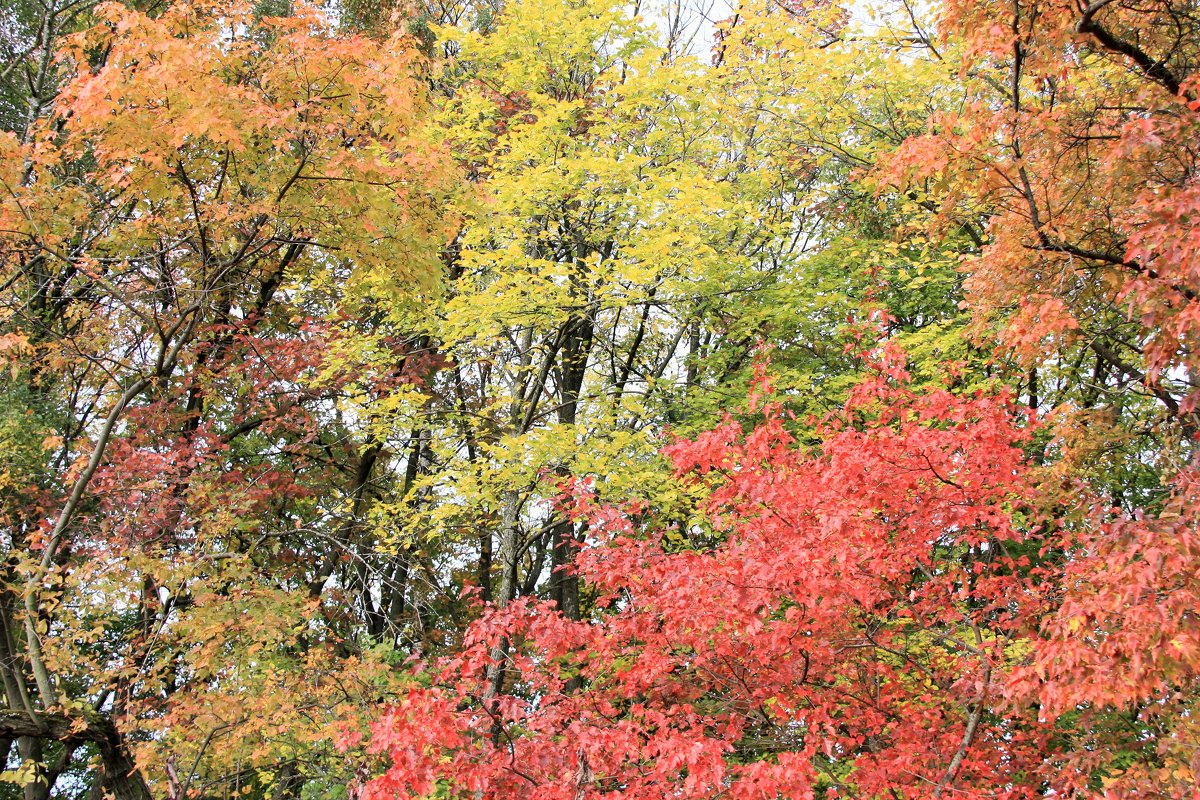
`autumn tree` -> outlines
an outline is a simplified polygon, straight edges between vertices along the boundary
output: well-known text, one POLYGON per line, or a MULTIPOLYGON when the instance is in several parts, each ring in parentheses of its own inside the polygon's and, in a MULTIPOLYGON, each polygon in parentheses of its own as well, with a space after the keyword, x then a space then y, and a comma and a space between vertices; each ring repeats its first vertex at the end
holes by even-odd
POLYGON ((0 223, 4 277, 5 447, 20 455, 3 473, 5 552, 3 597, 4 753, 17 741, 26 796, 46 796, 64 772, 95 759, 100 769, 91 789, 131 798, 272 785, 287 793, 308 773, 324 721, 343 716, 387 687, 386 654, 340 649, 348 633, 339 592, 350 590, 362 563, 346 563, 348 549, 371 546, 358 512, 366 497, 382 491, 374 465, 390 457, 391 428, 358 410, 370 393, 400 394, 421 383, 430 365, 371 308, 399 306, 436 289, 438 255, 454 224, 437 202, 454 184, 439 152, 417 141, 426 107, 419 53, 403 33, 382 40, 339 33, 319 9, 298 6, 288 18, 269 18, 243 6, 178 4, 151 14, 109 3, 55 57, 45 40, 37 47, 67 79, 57 97, 30 100, 41 108, 20 136, 5 135, 0 223))
POLYGON ((812 410, 823 413, 839 403, 863 364, 848 351, 881 308, 938 359, 962 345, 954 256, 960 243, 897 241, 884 232, 892 218, 911 211, 877 204, 862 171, 879 151, 895 147, 955 91, 934 89, 939 74, 929 68, 885 100, 871 86, 905 58, 885 41, 867 56, 836 46, 845 15, 831 7, 808 16, 749 6, 727 25, 720 56, 687 50, 678 24, 654 25, 616 4, 528 2, 493 17, 490 10, 465 6, 431 29, 446 60, 436 78, 440 109, 437 137, 456 157, 478 191, 462 198, 463 230, 447 256, 448 294, 442 302, 415 310, 410 322, 448 362, 425 414, 425 462, 408 502, 383 512, 400 520, 402 545, 416 568, 438 575, 438 586, 419 600, 433 613, 466 613, 453 599, 468 582, 499 603, 530 593, 556 597, 574 616, 584 612, 574 580, 562 570, 586 530, 553 511, 556 476, 594 474, 616 495, 653 482, 665 504, 674 496, 665 465, 655 455, 662 426, 696 430, 714 421, 745 384, 753 350, 762 339, 776 344, 776 362, 790 385, 808 389, 812 410), (860 137, 849 149, 830 133, 843 127, 860 137), (475 561, 475 574, 450 566, 465 559, 475 561), (896 287, 877 291, 882 276, 896 276, 896 287), (831 107, 824 92, 843 94, 831 107))
POLYGON ((818 447, 798 448, 779 405, 769 398, 750 427, 732 421, 667 449, 681 479, 705 485, 704 514, 724 539, 712 548, 672 552, 669 526, 644 504, 598 507, 588 486, 576 490, 574 512, 590 519, 594 539, 577 561, 580 577, 598 589, 597 611, 586 621, 569 621, 550 604, 526 602, 490 612, 468 632, 463 652, 432 667, 433 688, 413 688, 376 727, 372 747, 390 756, 391 768, 366 788, 370 798, 468 791, 487 797, 642 797, 981 796, 1026 797, 1097 792, 1178 796, 1191 784, 1189 702, 1169 686, 1194 682, 1197 639, 1191 607, 1197 598, 1195 480, 1190 472, 1178 478, 1168 513, 1157 519, 1089 517, 1069 526, 1043 524, 1035 510, 1040 478, 1026 451, 1033 428, 1030 415, 1010 398, 958 397, 944 390, 913 391, 902 365, 884 353, 876 376, 856 387, 846 407, 817 426, 818 447), (521 677, 503 697, 481 698, 480 664, 495 658, 497 636, 525 643, 509 660, 521 677), (1135 728, 1119 731, 1100 721, 1105 707, 1165 691, 1162 708, 1144 709, 1135 728), (1083 722, 1092 746, 1081 747, 1063 732, 1083 722), (1076 555, 1065 563, 1047 555, 1070 548, 1076 555), (1141 755, 1118 765, 1113 755, 1140 751, 1141 755))
POLYGON ((1144 523, 1107 530, 1067 549, 1064 566, 1068 598, 1054 615, 1048 648, 1057 655, 1038 680, 1062 690, 1072 670, 1086 665, 1091 681, 1109 673, 1108 693, 1064 692, 1071 702, 1049 704, 1076 753, 1071 767, 1084 775, 1104 774, 1109 791, 1180 796, 1194 778, 1194 735, 1189 721, 1195 680, 1188 642, 1192 613, 1174 605, 1195 587, 1194 523, 1187 514, 1194 482, 1197 277, 1189 216, 1196 188, 1194 54, 1200 41, 1193 9, 1185 5, 1103 3, 946 6, 942 28, 962 42, 964 83, 975 101, 961 112, 946 116, 898 152, 893 171, 949 215, 961 214, 959 199, 969 197, 989 214, 988 243, 966 267, 968 296, 979 330, 995 335, 1002 354, 1027 371, 1028 403, 1054 409, 1057 436, 1043 452, 1068 491, 1046 493, 1053 517, 1068 520, 1104 512, 1080 507, 1075 491, 1081 478, 1127 510, 1149 505, 1144 523))
POLYGON ((1166 3, 1149 5, 1104 2, 1089 4, 945 5, 940 26, 955 45, 969 104, 931 120, 929 131, 906 142, 890 165, 890 176, 950 219, 986 218, 988 242, 966 267, 968 295, 980 333, 998 338, 1006 354, 1026 371, 1026 391, 1031 406, 1070 408, 1084 434, 1070 438, 1093 474, 1130 507, 1149 500, 1187 455, 1195 433, 1196 275, 1187 222, 1197 179, 1192 164, 1197 117, 1191 69, 1200 40, 1191 7, 1166 3))

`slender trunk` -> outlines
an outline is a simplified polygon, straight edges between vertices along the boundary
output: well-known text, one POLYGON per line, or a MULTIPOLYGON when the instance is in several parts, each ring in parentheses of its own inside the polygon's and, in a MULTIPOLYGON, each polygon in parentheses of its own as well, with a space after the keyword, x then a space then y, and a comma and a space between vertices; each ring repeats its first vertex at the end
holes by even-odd
MULTIPOLYGON (((506 489, 502 494, 502 516, 499 534, 501 578, 496 599, 496 606, 503 609, 516 597, 517 579, 517 565, 519 554, 519 524, 520 496, 516 490, 506 489)), ((510 644, 507 637, 502 637, 491 650, 484 692, 484 702, 490 702, 502 689, 506 662, 510 644)))

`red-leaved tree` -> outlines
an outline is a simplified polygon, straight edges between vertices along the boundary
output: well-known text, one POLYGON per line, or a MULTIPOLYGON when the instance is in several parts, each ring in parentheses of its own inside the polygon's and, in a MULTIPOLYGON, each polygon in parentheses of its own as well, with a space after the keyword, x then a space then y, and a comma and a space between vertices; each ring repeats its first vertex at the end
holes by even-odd
POLYGON ((1004 397, 913 390, 898 359, 884 353, 874 376, 856 389, 844 410, 819 424, 820 446, 805 448, 794 442, 780 405, 752 394, 757 421, 746 427, 732 418, 697 438, 667 447, 681 481, 705 484, 708 530, 681 531, 655 520, 653 508, 604 506, 591 489, 576 493, 575 512, 589 517, 594 536, 577 558, 578 573, 597 594, 593 618, 571 622, 550 605, 523 601, 482 615, 456 657, 435 665, 374 730, 372 747, 389 759, 389 769, 364 789, 364 797, 428 796, 441 789, 453 796, 555 798, 754 798, 836 796, 915 798, 949 796, 1028 797, 1099 790, 1182 793, 1192 777, 1181 738, 1190 720, 1172 700, 1197 667, 1196 477, 1180 476, 1177 497, 1157 520, 1116 518, 1098 498, 1080 518, 1051 520, 1041 508, 1038 471, 1024 452, 1036 423, 1004 397), (501 653, 505 678, 498 693, 484 677, 501 653))

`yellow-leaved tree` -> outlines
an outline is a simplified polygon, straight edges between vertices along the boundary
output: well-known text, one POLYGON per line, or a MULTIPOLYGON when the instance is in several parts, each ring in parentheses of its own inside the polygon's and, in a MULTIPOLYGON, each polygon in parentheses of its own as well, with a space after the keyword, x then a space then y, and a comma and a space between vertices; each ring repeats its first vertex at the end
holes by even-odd
MULTIPOLYGON (((398 325, 416 331, 445 363, 428 404, 408 407, 413 426, 412 491, 402 501, 376 505, 376 520, 403 557, 431 577, 417 602, 435 614, 463 608, 455 598, 466 583, 500 606, 521 595, 545 594, 573 617, 588 608, 568 567, 587 530, 567 520, 553 501, 565 476, 593 478, 606 498, 651 497, 683 538, 696 534, 690 504, 656 454, 666 430, 696 430, 712 422, 744 388, 757 344, 771 342, 788 386, 804 391, 800 409, 821 412, 837 402, 859 369, 854 341, 879 329, 911 338, 933 360, 966 357, 957 305, 956 253, 973 247, 979 233, 969 225, 942 243, 923 238, 903 220, 931 215, 915 198, 878 195, 867 176, 879 153, 889 152, 958 94, 942 82, 946 69, 896 44, 893 28, 851 32, 845 12, 833 6, 790 9, 751 2, 707 31, 707 43, 689 39, 677 7, 660 18, 617 3, 570 0, 524 0, 495 13, 489 6, 442 9, 445 23, 430 25, 431 46, 443 61, 433 78, 439 111, 436 143, 454 154, 475 190, 461 199, 462 231, 446 254, 447 291, 436 303, 400 309, 398 325), (882 91, 880 83, 901 67, 910 68, 907 79, 882 91)), ((504 678, 493 670, 491 692, 504 678)))

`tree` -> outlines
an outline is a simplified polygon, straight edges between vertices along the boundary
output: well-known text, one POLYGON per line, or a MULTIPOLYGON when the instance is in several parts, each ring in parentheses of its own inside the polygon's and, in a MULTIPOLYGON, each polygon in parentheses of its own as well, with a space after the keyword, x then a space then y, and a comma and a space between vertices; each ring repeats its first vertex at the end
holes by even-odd
POLYGON ((366 393, 411 394, 429 370, 411 339, 400 337, 371 308, 397 307, 437 288, 438 253, 455 227, 438 202, 453 187, 453 170, 419 136, 426 109, 419 52, 403 33, 379 40, 339 33, 320 9, 298 5, 288 18, 266 18, 241 5, 173 5, 152 15, 111 3, 97 8, 94 24, 68 39, 58 67, 68 76, 48 114, 34 117, 23 137, 5 135, 0 213, 6 367, 4 436, 21 455, 3 481, 6 544, 0 616, 3 622, 4 754, 17 738, 27 797, 45 797, 63 771, 96 755, 102 763, 91 788, 124 797, 187 796, 190 789, 273 784, 283 792, 297 792, 326 720, 344 718, 391 685, 386 652, 338 652, 346 633, 339 592, 352 592, 361 564, 344 562, 345 551, 361 547, 365 558, 378 558, 359 506, 385 490, 374 478, 394 434, 386 422, 356 414, 366 393), (280 697, 275 687, 308 671, 307 688, 280 697), (58 743, 57 763, 43 758, 45 742, 58 743))
POLYGON ((787 381, 810 390, 811 410, 823 413, 840 402, 861 365, 846 349, 870 326, 861 324, 882 304, 901 330, 924 335, 926 350, 961 347, 954 254, 960 243, 895 242, 885 230, 903 211, 877 205, 860 172, 878 150, 896 146, 935 107, 955 93, 937 91, 934 70, 924 71, 883 99, 874 84, 904 57, 884 41, 864 53, 837 45, 843 14, 832 8, 807 16, 748 6, 723 37, 720 60, 688 53, 679 38, 615 4, 530 1, 493 16, 487 9, 432 29, 447 59, 436 81, 442 99, 438 140, 454 153, 478 191, 462 197, 463 228, 446 261, 450 288, 443 301, 415 309, 406 323, 448 360, 425 414, 428 459, 407 502, 390 510, 402 528, 402 546, 438 574, 438 590, 419 600, 435 616, 450 606, 457 627, 465 610, 451 600, 467 582, 501 603, 529 593, 556 597, 580 615, 588 603, 562 569, 586 531, 555 513, 549 501, 556 490, 544 473, 595 475, 615 494, 654 483, 664 504, 674 503, 667 470, 655 454, 662 427, 696 431, 713 422, 744 383, 757 340, 770 338, 787 381), (831 126, 852 131, 853 146, 830 136, 831 126), (895 275, 896 288, 868 294, 895 275))
POLYGON ((950 4, 942 9, 942 35, 955 43, 968 101, 961 110, 937 116, 924 135, 911 138, 897 151, 887 174, 953 220, 984 213, 988 221, 987 245, 965 267, 967 296, 979 331, 993 337, 1026 373, 1031 404, 1072 409, 1090 430, 1074 453, 1129 509, 1162 494, 1162 480, 1188 459, 1196 433, 1195 402, 1197 276, 1189 222, 1197 186, 1193 158, 1197 120, 1193 68, 1200 37, 1193 10, 1188 4, 1070 3, 950 4))
POLYGON ((679 476, 708 487, 703 506, 709 524, 725 536, 716 546, 672 552, 666 525, 646 505, 604 506, 587 487, 573 501, 595 536, 576 561, 580 577, 599 592, 593 617, 573 622, 548 603, 523 602, 491 610, 469 629, 462 652, 431 667, 432 687, 413 688, 375 728, 371 746, 391 760, 388 772, 367 786, 366 797, 422 796, 463 791, 486 797, 638 797, 981 796, 1025 797, 1098 791, 1176 795, 1193 780, 1186 699, 1140 715, 1133 730, 1083 724, 1095 736, 1109 737, 1101 749, 1063 735, 1063 724, 1168 697, 1196 680, 1197 523, 1194 474, 1181 475, 1170 511, 1157 519, 1107 518, 1101 500, 1092 500, 1096 515, 1071 526, 1043 524, 1036 509, 1040 478, 1026 451, 1033 432, 1028 413, 1005 398, 913 390, 901 363, 883 353, 876 376, 857 386, 844 410, 819 424, 820 446, 797 448, 779 404, 756 391, 760 419, 747 429, 733 420, 668 450, 679 476), (489 697, 482 689, 481 665, 495 658, 497 637, 524 644, 509 657, 512 689, 489 697), (1078 555, 1065 563, 1047 556, 1066 548, 1078 555), (1140 752, 1131 764, 1113 755, 1140 752))

